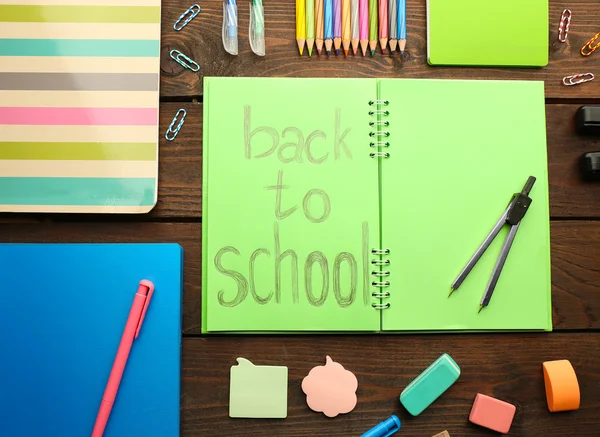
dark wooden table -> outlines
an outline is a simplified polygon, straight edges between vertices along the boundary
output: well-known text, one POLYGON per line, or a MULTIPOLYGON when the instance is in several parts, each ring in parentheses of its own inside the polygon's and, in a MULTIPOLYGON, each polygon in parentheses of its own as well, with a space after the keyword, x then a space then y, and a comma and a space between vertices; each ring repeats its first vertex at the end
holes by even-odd
POLYGON ((600 6, 596 0, 550 1, 550 64, 544 69, 514 69, 432 68, 426 64, 426 13, 424 0, 408 0, 408 45, 404 59, 378 54, 374 57, 299 58, 294 38, 295 2, 265 0, 267 57, 259 58, 251 53, 245 34, 249 18, 247 2, 239 2, 240 54, 236 57, 225 54, 221 42, 222 2, 214 0, 201 1, 202 13, 181 32, 174 32, 173 23, 192 3, 176 0, 163 0, 163 46, 160 130, 163 134, 178 108, 186 108, 188 115, 184 126, 174 143, 160 139, 160 173, 158 205, 150 214, 138 216, 30 215, 2 215, 2 242, 179 242, 185 249, 185 284, 182 353, 181 436, 356 436, 395 413, 405 424, 398 436, 429 437, 447 428, 452 437, 495 435, 467 422, 474 395, 480 392, 514 403, 518 409, 510 434, 515 436, 578 437, 600 435, 600 183, 581 182, 576 163, 582 152, 600 150, 600 139, 578 137, 575 131, 574 112, 580 104, 600 104, 600 80, 574 87, 561 86, 562 76, 589 71, 600 75, 600 52, 584 59, 578 51, 600 28, 600 6), (551 214, 553 316, 554 332, 535 334, 272 336, 200 336, 202 127, 202 76, 397 77, 545 80, 546 88, 551 214), (233 420, 228 417, 229 369, 239 355, 263 363, 289 366, 289 401, 287 420, 233 420), (310 368, 323 362, 327 353, 354 372, 359 379, 358 405, 352 413, 331 420, 308 409, 299 384, 310 368), (399 403, 398 396, 407 384, 444 351, 450 354, 462 367, 461 380, 420 416, 412 419, 399 403), (546 407, 541 362, 556 359, 569 359, 576 369, 581 390, 581 408, 574 412, 550 414, 546 407), (179 49, 201 64, 200 75, 183 69, 167 57, 169 49, 179 49), (567 44, 557 42, 558 20, 565 6, 574 12, 567 44))

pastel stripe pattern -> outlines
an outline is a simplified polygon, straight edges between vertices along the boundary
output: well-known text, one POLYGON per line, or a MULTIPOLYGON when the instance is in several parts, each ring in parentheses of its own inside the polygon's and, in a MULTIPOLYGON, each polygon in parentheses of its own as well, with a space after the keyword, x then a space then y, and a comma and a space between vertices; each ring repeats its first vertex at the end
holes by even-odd
POLYGON ((148 161, 155 162, 157 157, 156 143, 120 143, 116 142, 110 143, 96 143, 72 142, 68 143, 34 142, 25 143, 9 142, 3 142, 0 151, 0 162, 10 160, 30 160, 34 161, 51 160, 69 161, 67 160, 94 161, 148 161))
POLYGON ((0 58, 4 61, 0 65, 0 73, 20 72, 18 73, 35 73, 39 72, 48 73, 117 73, 121 72, 132 73, 138 73, 151 72, 153 76, 159 67, 159 61, 157 57, 139 58, 111 57, 35 57, 18 56, 14 57, 6 57, 0 58))
MULTIPOLYGON (((46 6, 98 6, 99 4, 98 0, 0 0, 0 5, 23 5, 46 6)), ((156 6, 157 2, 154 0, 102 0, 101 5, 104 6, 156 6)))
POLYGON ((156 109, 152 108, 54 108, 32 107, 0 107, 0 124, 5 125, 82 125, 105 126, 121 125, 130 126, 151 126, 155 124, 158 115, 156 109))
POLYGON ((71 6, 55 5, 0 5, 0 18, 4 22, 69 23, 153 23, 160 24, 160 5, 157 1, 157 6, 115 6, 93 5, 75 5, 71 6))
POLYGON ((0 73, 0 90, 41 90, 68 91, 72 90, 91 91, 158 91, 159 81, 159 73, 140 73, 136 74, 128 73, 9 73, 0 73))
POLYGON ((29 39, 43 39, 50 38, 59 40, 72 38, 75 34, 79 38, 87 40, 92 39, 96 39, 103 40, 108 35, 117 40, 147 40, 152 41, 155 36, 155 24, 107 23, 44 23, 44 27, 41 29, 38 23, 4 23, 0 28, 0 38, 29 39))
POLYGON ((0 212, 108 213, 146 213, 154 207, 157 197, 158 165, 158 125, 160 70, 160 0, 0 0, 0 212))
POLYGON ((22 205, 84 205, 94 206, 98 205, 98 198, 102 199, 102 205, 117 206, 128 206, 132 204, 140 206, 152 206, 154 202, 154 190, 155 182, 154 178, 114 178, 40 177, 0 177, 0 203, 7 205, 13 204, 22 205), (94 196, 89 195, 94 192, 94 196))
POLYGON ((158 41, 148 40, 114 40, 92 39, 87 40, 83 39, 26 39, 4 38, 0 40, 0 56, 61 56, 66 57, 79 56, 105 57, 106 56, 129 57, 150 57, 160 49, 158 41))
POLYGON ((156 109, 156 93, 151 91, 134 91, 130 92, 122 91, 62 91, 60 100, 56 100, 56 96, 54 91, 34 90, 0 90, 0 104, 7 106, 67 107, 80 107, 84 103, 95 108, 112 108, 116 107, 123 108, 143 107, 156 109))

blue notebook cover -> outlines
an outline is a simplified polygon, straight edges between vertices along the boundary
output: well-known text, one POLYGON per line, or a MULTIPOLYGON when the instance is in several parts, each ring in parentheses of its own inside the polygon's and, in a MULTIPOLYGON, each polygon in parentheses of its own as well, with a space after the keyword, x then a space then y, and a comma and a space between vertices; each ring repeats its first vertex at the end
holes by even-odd
POLYGON ((153 281, 155 288, 139 336, 134 342, 105 433, 103 437, 179 437, 180 392, 181 314, 183 279, 183 250, 178 244, 0 244, 0 345, 2 353, 0 364, 0 435, 14 437, 83 437, 91 434, 101 400, 139 282, 143 279, 153 281))

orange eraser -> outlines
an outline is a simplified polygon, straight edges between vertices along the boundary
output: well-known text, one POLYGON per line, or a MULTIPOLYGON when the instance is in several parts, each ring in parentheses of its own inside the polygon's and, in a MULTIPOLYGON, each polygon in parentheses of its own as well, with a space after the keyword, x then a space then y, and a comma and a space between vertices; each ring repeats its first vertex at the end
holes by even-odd
POLYGON ((450 437, 449 433, 445 430, 440 433, 433 436, 434 437, 450 437))
POLYGON ((580 391, 577 378, 573 367, 568 360, 559 360, 555 361, 543 362, 543 370, 546 394, 548 407, 551 412, 556 412, 574 410, 578 409, 580 405, 580 391))
POLYGON ((508 433, 512 423, 516 410, 515 406, 506 402, 481 394, 477 394, 470 413, 469 420, 473 423, 493 430, 502 433, 508 433))

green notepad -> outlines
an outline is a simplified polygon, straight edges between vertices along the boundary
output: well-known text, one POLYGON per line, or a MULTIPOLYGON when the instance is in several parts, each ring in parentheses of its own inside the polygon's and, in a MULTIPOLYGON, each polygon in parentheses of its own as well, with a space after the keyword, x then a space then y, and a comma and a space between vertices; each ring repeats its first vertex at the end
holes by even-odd
POLYGON ((371 79, 205 78, 203 161, 203 263, 202 330, 206 333, 229 332, 325 332, 551 330, 549 211, 543 82, 371 79), (513 193, 520 191, 529 175, 538 179, 531 193, 533 204, 524 218, 489 306, 478 314, 479 304, 506 233, 501 233, 460 288, 448 299, 451 284, 505 209, 513 193))
POLYGON ((548 25, 548 0, 515 0, 493 1, 469 0, 427 0, 428 63, 433 65, 500 66, 541 67, 548 64, 549 34, 548 25))

